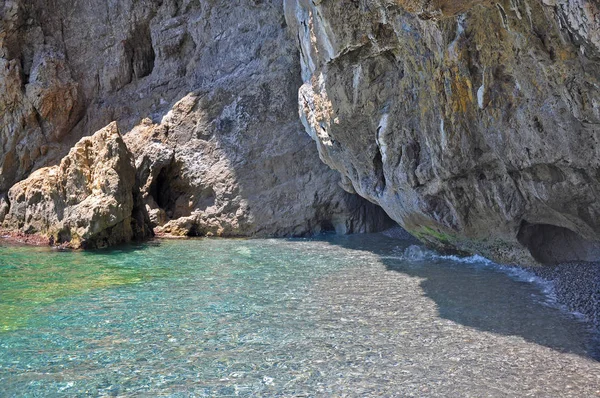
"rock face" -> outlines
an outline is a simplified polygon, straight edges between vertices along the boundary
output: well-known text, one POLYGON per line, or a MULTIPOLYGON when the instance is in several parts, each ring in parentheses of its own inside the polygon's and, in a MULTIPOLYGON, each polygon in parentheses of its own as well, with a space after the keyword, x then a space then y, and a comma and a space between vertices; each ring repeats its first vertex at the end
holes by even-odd
POLYGON ((59 244, 74 248, 98 248, 148 237, 152 234, 136 181, 136 171, 132 154, 128 150, 119 133, 115 122, 90 137, 84 138, 73 147, 65 158, 56 166, 39 169, 26 179, 14 185, 8 192, 9 209, 4 218, 3 227, 11 231, 19 231, 25 234, 47 237, 50 244, 59 244))
MULTIPOLYGON (((242 115, 222 114, 223 99, 217 95, 195 93, 183 98, 158 125, 147 119, 124 137, 135 155, 145 202, 156 233, 179 236, 300 236, 327 230, 334 230, 341 234, 379 230, 390 226, 390 220, 380 208, 355 195, 340 192, 339 176, 321 168, 313 146, 310 142, 298 147, 298 131, 295 123, 290 123, 287 135, 269 134, 283 127, 274 125, 265 130, 256 125, 250 130, 241 130, 237 123, 254 123, 244 120, 243 106, 235 110, 242 115), (219 123, 232 123, 222 131, 213 125, 219 123), (204 116, 210 123, 196 123, 204 116), (235 118, 222 120, 223 116, 235 118)), ((252 97, 242 100, 252 103, 252 97)))
MULTIPOLYGON (((417 237, 439 248, 477 252, 504 262, 548 262, 595 259, 600 252, 600 35, 600 6, 597 0, 349 0, 224 1, 168 0, 137 1, 15 0, 0 2, 0 218, 23 231, 44 231, 35 217, 14 222, 28 205, 11 197, 30 188, 18 182, 35 172, 28 182, 40 188, 52 177, 37 169, 57 164, 80 139, 116 120, 134 157, 142 199, 157 232, 178 235, 301 235, 328 229, 349 232, 378 230, 389 221, 376 204, 417 237), (341 174, 342 192, 338 174, 320 163, 319 158, 341 174), (304 128, 317 143, 318 155, 304 128), (302 124, 297 118, 298 97, 302 124)), ((32 204, 47 205, 31 195, 32 204)))
POLYGON ((38 168, 57 163, 77 141, 115 120, 134 154, 145 201, 157 231, 179 235, 302 235, 328 229, 350 232, 373 231, 391 222, 380 208, 355 195, 346 194, 339 186, 340 176, 322 163, 297 117, 297 87, 301 84, 299 59, 293 35, 286 27, 282 3, 251 0, 224 1, 168 0, 154 1, 84 2, 73 0, 12 0, 0 4, 0 195, 38 168))
POLYGON ((25 177, 35 168, 45 165, 49 161, 59 159, 66 151, 61 143, 84 115, 83 110, 84 94, 72 74, 64 47, 60 42, 61 38, 45 33, 42 24, 34 18, 35 5, 20 1, 2 1, 0 5, 0 141, 0 192, 6 192, 13 183, 25 177))
POLYGON ((477 252, 503 262, 548 262, 598 259, 600 233, 600 4, 594 0, 423 1, 419 0, 321 1, 285 0, 287 22, 299 37, 303 83, 299 93, 300 113, 308 133, 316 141, 322 160, 342 174, 346 188, 380 205, 395 220, 420 239, 440 248, 477 252))

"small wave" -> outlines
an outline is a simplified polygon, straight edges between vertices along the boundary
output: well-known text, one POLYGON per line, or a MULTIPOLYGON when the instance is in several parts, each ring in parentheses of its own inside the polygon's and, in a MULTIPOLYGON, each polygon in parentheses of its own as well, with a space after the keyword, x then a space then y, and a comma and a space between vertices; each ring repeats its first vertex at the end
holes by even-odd
POLYGON ((517 266, 509 266, 501 265, 491 262, 489 263, 496 269, 504 273, 513 279, 519 281, 534 284, 541 290, 545 297, 545 303, 554 307, 558 307, 565 312, 569 312, 565 306, 559 304, 558 301, 553 282, 540 277, 536 275, 532 272, 517 266))
POLYGON ((411 245, 405 248, 398 248, 394 251, 398 255, 386 256, 386 258, 403 260, 408 261, 440 260, 447 260, 460 263, 473 264, 487 264, 489 265, 494 264, 491 260, 479 255, 475 255, 466 257, 462 257, 454 255, 443 255, 418 245, 411 245))
POLYGON ((485 268, 504 273, 512 279, 519 281, 533 284, 539 288, 545 297, 545 303, 554 307, 558 307, 567 312, 566 307, 559 305, 553 282, 540 277, 536 275, 532 272, 517 266, 509 266, 498 264, 480 255, 475 255, 464 257, 453 255, 442 255, 419 245, 411 245, 405 248, 399 248, 394 251, 398 255, 390 256, 386 256, 385 258, 401 260, 409 262, 437 261, 442 260, 471 265, 478 268, 485 268))

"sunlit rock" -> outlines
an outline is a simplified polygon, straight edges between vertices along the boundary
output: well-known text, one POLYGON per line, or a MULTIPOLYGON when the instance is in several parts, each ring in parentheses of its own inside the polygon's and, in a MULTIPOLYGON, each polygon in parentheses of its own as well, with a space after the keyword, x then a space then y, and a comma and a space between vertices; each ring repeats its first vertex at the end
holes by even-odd
POLYGON ((299 38, 303 82, 299 92, 300 116, 309 135, 315 140, 322 160, 341 173, 348 189, 380 205, 394 219, 420 239, 438 248, 480 253, 503 262, 549 262, 594 259, 600 238, 600 69, 598 3, 594 1, 430 1, 408 0, 330 1, 286 0, 286 19, 299 38))
POLYGON ((47 238, 50 244, 58 244, 73 248, 98 248, 147 237, 151 235, 146 212, 142 205, 136 178, 136 172, 132 154, 128 150, 119 133, 116 123, 112 123, 91 136, 83 139, 76 144, 57 166, 43 168, 36 171, 28 178, 14 185, 8 192, 9 209, 4 219, 3 227, 9 230, 47 238))

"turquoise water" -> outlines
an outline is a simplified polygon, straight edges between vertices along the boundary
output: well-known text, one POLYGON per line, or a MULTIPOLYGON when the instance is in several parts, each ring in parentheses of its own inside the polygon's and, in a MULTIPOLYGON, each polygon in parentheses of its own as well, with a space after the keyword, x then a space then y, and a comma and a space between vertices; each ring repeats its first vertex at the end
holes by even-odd
POLYGON ((507 271, 474 257, 463 261, 435 256, 407 243, 378 234, 347 237, 331 236, 307 240, 211 240, 160 241, 108 251, 88 252, 65 252, 0 245, 0 397, 45 396, 265 396, 270 397, 461 396, 600 396, 600 362, 596 361, 597 341, 584 323, 554 306, 547 287, 526 275, 507 271))

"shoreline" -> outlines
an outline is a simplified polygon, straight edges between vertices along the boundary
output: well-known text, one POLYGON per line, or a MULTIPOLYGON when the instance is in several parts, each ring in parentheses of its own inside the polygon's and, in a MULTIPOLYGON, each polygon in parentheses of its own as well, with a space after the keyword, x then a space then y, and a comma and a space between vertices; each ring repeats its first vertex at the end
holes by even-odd
POLYGON ((0 238, 3 242, 7 242, 9 244, 28 246, 39 247, 54 247, 50 243, 50 241, 48 237, 43 236, 35 234, 26 234, 22 232, 16 232, 0 228, 0 238))
POLYGON ((583 320, 589 323, 595 332, 600 332, 600 262, 568 262, 550 266, 530 267, 520 267, 523 269, 542 279, 551 283, 557 304, 564 306, 564 309, 570 313, 579 316, 583 316, 583 320))
MULTIPOLYGON (((568 262, 555 265, 536 266, 512 265, 498 265, 502 267, 506 267, 523 270, 542 280, 551 284, 556 303, 569 313, 583 316, 583 320, 588 323, 596 332, 600 332, 600 261, 596 262, 568 262)), ((50 249, 67 250, 84 250, 82 249, 73 249, 65 245, 53 245, 48 237, 35 234, 27 234, 20 232, 15 232, 0 228, 0 241, 12 245, 34 247, 46 247, 50 249)), ((393 239, 404 240, 410 240, 415 239, 403 230, 393 228, 379 233, 393 239)), ((145 241, 200 239, 207 237, 196 237, 180 236, 161 233, 156 233, 155 236, 145 241)), ((235 237, 208 237, 222 239, 250 239, 259 237, 235 237)), ((128 242, 122 244, 129 244, 137 242, 128 242)), ((273 237, 260 237, 264 238, 275 238, 273 237)))

